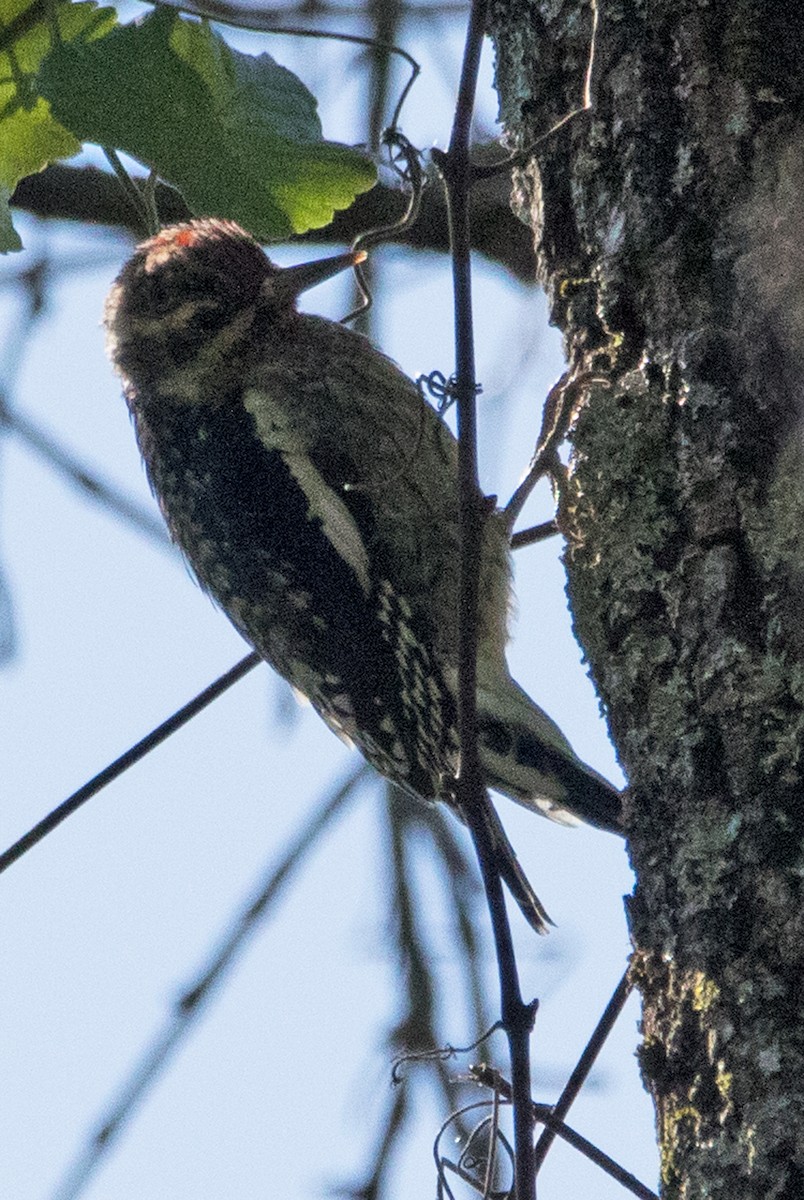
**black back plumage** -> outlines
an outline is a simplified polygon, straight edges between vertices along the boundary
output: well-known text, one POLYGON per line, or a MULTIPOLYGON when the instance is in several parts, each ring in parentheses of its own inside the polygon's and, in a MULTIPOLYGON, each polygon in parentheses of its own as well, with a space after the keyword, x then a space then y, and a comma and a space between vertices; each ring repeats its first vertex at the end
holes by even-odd
MULTIPOLYGON (((170 529, 201 583, 269 662, 305 695, 333 729, 355 741, 378 769, 421 797, 438 796, 445 771, 454 769, 454 746, 448 750, 444 740, 454 724, 453 704, 427 649, 432 635, 421 615, 402 609, 388 579, 381 549, 371 563, 371 593, 366 596, 351 568, 326 535, 320 518, 310 516, 309 501, 279 452, 265 449, 252 418, 233 395, 214 407, 138 406, 136 421, 150 479, 170 529), (399 630, 407 620, 410 635, 401 641, 399 630)), ((376 542, 370 498, 356 491, 345 493, 348 508, 365 540, 376 542)), ((340 465, 347 479, 355 476, 345 457, 340 465)))

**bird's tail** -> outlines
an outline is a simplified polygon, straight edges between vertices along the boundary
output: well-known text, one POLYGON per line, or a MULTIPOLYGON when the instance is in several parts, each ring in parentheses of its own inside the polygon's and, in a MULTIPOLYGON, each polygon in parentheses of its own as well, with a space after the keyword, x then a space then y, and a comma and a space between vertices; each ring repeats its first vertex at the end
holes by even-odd
POLYGON ((517 857, 491 801, 487 799, 484 804, 483 815, 494 851, 494 865, 500 877, 519 907, 524 917, 535 931, 540 934, 545 934, 553 923, 531 885, 517 857))
POLYGON ((579 759, 558 727, 507 674, 492 683, 482 678, 478 690, 479 749, 487 784, 518 802, 555 820, 570 824, 580 820, 612 832, 622 832, 620 818, 621 794, 603 777, 579 759))

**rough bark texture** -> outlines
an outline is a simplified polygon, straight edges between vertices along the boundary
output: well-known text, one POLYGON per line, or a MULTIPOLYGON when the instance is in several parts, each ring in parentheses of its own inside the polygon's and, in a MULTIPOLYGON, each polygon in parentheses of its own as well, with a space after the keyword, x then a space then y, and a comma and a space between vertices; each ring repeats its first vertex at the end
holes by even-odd
MULTIPOLYGON (((569 591, 574 618, 630 785, 627 820, 637 887, 629 906, 636 978, 644 995, 643 1077, 656 1102, 665 1198, 799 1200, 804 1194, 804 850, 804 441, 802 430, 804 343, 804 5, 726 0, 673 0, 654 4, 601 0, 592 93, 594 106, 545 143, 515 181, 515 205, 533 227, 554 319, 564 331, 571 370, 597 372, 610 382, 588 388, 573 430, 574 461, 564 511, 569 591)), ((495 0, 491 16, 502 117, 511 147, 524 147, 579 101, 592 28, 589 5, 558 0, 495 0)))

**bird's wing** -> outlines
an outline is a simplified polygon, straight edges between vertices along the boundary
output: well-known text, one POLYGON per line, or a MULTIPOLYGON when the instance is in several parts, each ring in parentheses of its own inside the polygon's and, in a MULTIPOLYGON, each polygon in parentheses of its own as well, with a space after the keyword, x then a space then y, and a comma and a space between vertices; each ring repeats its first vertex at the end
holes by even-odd
POLYGON ((343 490, 326 480, 311 456, 311 447, 302 427, 295 423, 287 406, 279 403, 271 389, 252 387, 244 392, 244 408, 253 416, 259 438, 265 448, 280 455, 290 474, 306 497, 309 521, 319 521, 321 530, 336 552, 351 569, 365 594, 370 592, 369 562, 367 549, 360 531, 345 502, 343 490))
POLYGON ((397 593, 443 627, 446 611, 453 626, 458 564, 457 456, 455 438, 409 378, 359 334, 331 322, 310 317, 306 319, 304 346, 290 341, 255 372, 247 403, 263 439, 281 453, 307 497, 311 512, 363 582, 367 569, 374 583, 386 578, 397 593), (332 365, 326 376, 311 374, 310 363, 323 361, 332 365))

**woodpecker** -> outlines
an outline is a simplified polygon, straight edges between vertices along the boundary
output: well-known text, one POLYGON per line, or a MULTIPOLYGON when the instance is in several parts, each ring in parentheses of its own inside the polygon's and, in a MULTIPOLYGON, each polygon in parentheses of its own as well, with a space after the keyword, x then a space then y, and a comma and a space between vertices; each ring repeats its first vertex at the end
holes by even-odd
MULTIPOLYGON (((148 476, 170 532, 199 581, 249 643, 306 698, 334 731, 354 743, 380 773, 419 799, 453 801, 459 760, 457 733, 459 508, 456 439, 410 379, 363 336, 335 322, 296 311, 300 293, 361 260, 354 252, 284 269, 274 265, 251 236, 229 220, 200 219, 165 229, 138 247, 112 286, 105 312, 109 352, 121 380, 148 476)), ((490 510, 484 523, 479 584, 477 691, 480 755, 488 786, 556 820, 582 820, 619 833, 620 793, 578 758, 557 726, 512 679, 505 658, 511 585, 507 532, 501 514, 490 510)), ((503 878, 533 926, 543 932, 549 918, 531 889, 490 802, 485 813, 503 878)))

